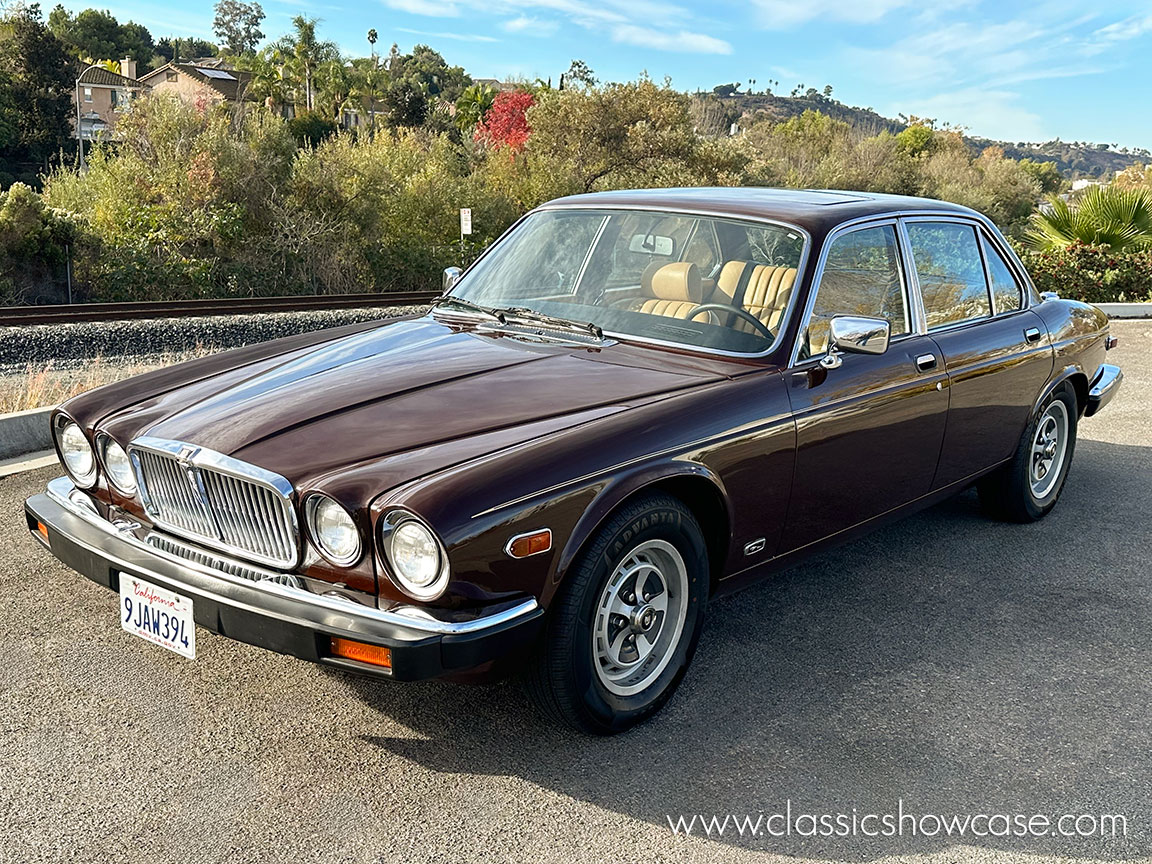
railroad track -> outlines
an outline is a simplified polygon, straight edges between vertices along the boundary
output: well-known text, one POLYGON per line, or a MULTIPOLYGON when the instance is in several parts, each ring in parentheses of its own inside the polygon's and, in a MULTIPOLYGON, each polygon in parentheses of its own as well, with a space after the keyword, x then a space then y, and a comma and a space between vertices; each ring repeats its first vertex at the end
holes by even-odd
POLYGON ((0 327, 27 325, 177 317, 197 317, 338 309, 407 306, 428 304, 440 295, 435 291, 402 292, 185 300, 0 307, 0 327))

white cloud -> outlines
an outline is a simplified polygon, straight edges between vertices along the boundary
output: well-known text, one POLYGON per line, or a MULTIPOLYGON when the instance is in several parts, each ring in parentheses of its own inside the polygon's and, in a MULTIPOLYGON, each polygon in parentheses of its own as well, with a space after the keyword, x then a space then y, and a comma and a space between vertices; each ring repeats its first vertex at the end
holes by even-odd
POLYGON ((704 34, 686 31, 668 32, 630 24, 622 24, 613 28, 612 33, 613 40, 620 43, 666 51, 689 53, 718 54, 731 54, 733 50, 731 44, 723 40, 704 34))
POLYGON ((550 20, 544 20, 524 15, 508 20, 501 25, 506 32, 536 37, 546 37, 555 34, 559 27, 558 21, 550 20))
POLYGON ((1019 95, 1012 92, 975 87, 950 92, 940 93, 925 99, 902 100, 901 110, 912 115, 932 118, 943 124, 961 124, 976 136, 1009 141, 1036 141, 1047 140, 1051 137, 1040 116, 1021 104, 1019 95))
POLYGON ((1110 24, 1095 31, 1086 42, 1083 48, 1083 53, 1090 55, 1098 54, 1106 51, 1119 43, 1135 39, 1152 32, 1152 15, 1142 17, 1136 16, 1110 24))
POLYGON ((406 28, 396 28, 398 32, 402 32, 426 37, 439 38, 467 42, 481 42, 490 43, 499 42, 500 40, 490 36, 475 34, 463 34, 451 32, 431 32, 422 30, 406 28))
POLYGON ((891 12, 901 8, 922 6, 922 0, 807 0, 752 0, 760 25, 767 29, 788 29, 816 19, 823 21, 841 21, 858 24, 876 22, 891 12))
POLYGON ((457 5, 453 2, 445 2, 445 0, 383 0, 384 4, 393 9, 417 15, 432 17, 456 17, 460 14, 457 5))

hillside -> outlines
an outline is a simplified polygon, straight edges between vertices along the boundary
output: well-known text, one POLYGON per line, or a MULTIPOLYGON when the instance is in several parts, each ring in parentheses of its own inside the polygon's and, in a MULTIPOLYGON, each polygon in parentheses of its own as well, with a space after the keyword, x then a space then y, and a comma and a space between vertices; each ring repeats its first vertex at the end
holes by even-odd
MULTIPOLYGON (((743 126, 765 117, 782 122, 807 110, 815 110, 848 123, 869 136, 885 130, 895 133, 905 128, 907 118, 895 119, 884 117, 871 109, 847 105, 810 87, 805 93, 792 96, 782 96, 769 93, 695 94, 698 105, 696 113, 701 123, 718 131, 739 120, 743 126)), ((1152 161, 1152 153, 1146 150, 1123 153, 1110 150, 1107 145, 1082 142, 1065 142, 1058 139, 1044 143, 1006 142, 977 137, 966 136, 966 140, 978 151, 990 146, 1000 146, 1009 158, 1055 162, 1062 174, 1071 179, 1083 177, 1109 177, 1132 164, 1152 161)), ((729 86, 716 89, 722 92, 729 90, 729 86)))

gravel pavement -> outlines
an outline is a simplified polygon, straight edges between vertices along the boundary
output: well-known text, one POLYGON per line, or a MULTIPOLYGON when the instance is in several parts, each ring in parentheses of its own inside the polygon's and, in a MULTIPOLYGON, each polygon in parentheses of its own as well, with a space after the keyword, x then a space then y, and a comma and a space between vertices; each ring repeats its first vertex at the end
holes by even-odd
POLYGON ((115 596, 63 568, 28 537, 20 504, 59 471, 49 469, 0 479, 0 826, 0 862, 352 862, 407 861, 643 862, 1148 860, 1152 849, 1152 563, 1152 322, 1114 323, 1127 382, 1109 409, 1084 423, 1068 485, 1056 511, 1039 525, 1019 526, 986 522, 970 492, 713 605, 695 663, 677 697, 655 721, 614 740, 590 739, 545 725, 515 683, 476 688, 442 684, 387 685, 320 668, 199 632, 197 661, 189 662, 120 631, 115 596), (1129 825, 1126 839, 1039 837, 737 837, 673 836, 667 814, 773 814, 791 800, 793 813, 888 813, 899 807, 917 814, 1123 814, 1129 825))

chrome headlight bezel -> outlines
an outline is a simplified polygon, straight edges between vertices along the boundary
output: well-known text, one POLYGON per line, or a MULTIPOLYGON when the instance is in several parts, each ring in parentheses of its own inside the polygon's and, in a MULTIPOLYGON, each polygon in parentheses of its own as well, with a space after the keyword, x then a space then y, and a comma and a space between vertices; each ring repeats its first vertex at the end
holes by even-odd
POLYGON ((399 509, 390 512, 380 519, 379 527, 381 556, 391 579, 401 591, 417 600, 429 601, 438 598, 446 589, 450 575, 450 568, 446 551, 437 533, 422 519, 410 511, 399 509), (398 565, 393 543, 415 530, 423 532, 436 554, 433 570, 433 578, 423 583, 413 579, 411 573, 405 573, 398 565))
POLYGON ((364 545, 360 530, 350 512, 332 497, 319 493, 312 493, 305 500, 305 520, 313 546, 321 556, 334 565, 342 567, 350 566, 359 561, 363 553, 364 545), (322 506, 331 506, 346 520, 352 531, 356 544, 353 550, 343 555, 326 545, 317 521, 322 506))
POLYGON ((131 460, 124 447, 107 433, 99 432, 96 436, 96 450, 108 481, 119 492, 129 497, 135 496, 138 488, 131 460), (127 479, 118 475, 118 470, 112 466, 116 457, 112 448, 118 450, 123 459, 123 464, 127 474, 127 479), (109 456, 111 451, 113 458, 109 456))
POLYGON ((80 488, 89 489, 96 484, 99 472, 96 451, 81 426, 68 415, 62 413, 57 415, 53 425, 54 440, 61 463, 75 485, 80 488), (73 428, 83 448, 80 452, 85 453, 90 466, 87 471, 81 472, 70 462, 67 455, 70 450, 65 446, 66 436, 73 444, 77 443, 76 435, 68 435, 73 428))

